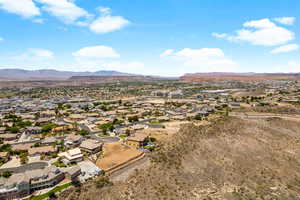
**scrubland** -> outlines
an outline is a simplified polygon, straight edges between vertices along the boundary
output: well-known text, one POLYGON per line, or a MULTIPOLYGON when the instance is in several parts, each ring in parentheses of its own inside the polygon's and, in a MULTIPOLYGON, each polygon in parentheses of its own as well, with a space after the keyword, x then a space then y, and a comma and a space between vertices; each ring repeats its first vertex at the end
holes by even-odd
POLYGON ((136 172, 124 182, 111 183, 106 179, 92 181, 78 188, 72 188, 62 193, 60 199, 74 199, 90 200, 103 199, 112 200, 117 199, 121 200, 134 199, 138 200, 171 199, 198 199, 202 200, 219 199, 237 200, 244 199, 277 199, 300 199, 300 123, 277 118, 261 119, 241 119, 230 117, 214 120, 210 125, 198 126, 191 124, 183 125, 170 141, 161 145, 161 149, 151 154, 151 167, 136 172))

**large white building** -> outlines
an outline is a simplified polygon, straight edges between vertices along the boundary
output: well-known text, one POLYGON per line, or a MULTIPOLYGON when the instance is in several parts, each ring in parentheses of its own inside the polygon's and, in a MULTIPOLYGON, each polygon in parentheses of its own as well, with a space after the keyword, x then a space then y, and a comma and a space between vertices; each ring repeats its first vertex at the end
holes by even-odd
POLYGON ((82 161, 83 159, 83 154, 81 152, 80 148, 74 148, 76 149, 72 149, 65 152, 60 153, 58 156, 64 159, 62 161, 66 164, 72 163, 76 163, 82 161))

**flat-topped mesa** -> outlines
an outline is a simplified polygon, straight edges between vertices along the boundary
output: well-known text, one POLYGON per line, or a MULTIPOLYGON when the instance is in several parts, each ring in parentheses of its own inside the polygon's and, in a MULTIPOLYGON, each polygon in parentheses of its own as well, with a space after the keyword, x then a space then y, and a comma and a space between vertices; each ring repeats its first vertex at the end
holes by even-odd
POLYGON ((204 82, 225 81, 235 81, 250 82, 265 81, 270 80, 270 81, 291 80, 300 80, 300 73, 243 73, 223 72, 213 72, 211 73, 205 73, 185 74, 184 76, 180 77, 181 80, 189 82, 204 82))

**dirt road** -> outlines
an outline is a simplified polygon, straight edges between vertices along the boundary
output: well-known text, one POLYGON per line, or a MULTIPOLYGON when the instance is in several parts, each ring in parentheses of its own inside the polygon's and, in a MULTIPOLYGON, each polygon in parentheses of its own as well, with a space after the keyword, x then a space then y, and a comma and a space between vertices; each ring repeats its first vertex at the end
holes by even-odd
POLYGON ((300 121, 300 116, 298 115, 279 114, 271 113, 262 113, 246 112, 244 113, 230 113, 229 115, 233 117, 237 117, 247 119, 262 119, 271 118, 275 117, 285 119, 287 120, 300 121))
POLYGON ((110 175, 110 179, 113 181, 124 181, 137 169, 144 169, 150 166, 150 160, 148 156, 146 156, 141 159, 128 165, 125 167, 119 170, 114 172, 110 175))

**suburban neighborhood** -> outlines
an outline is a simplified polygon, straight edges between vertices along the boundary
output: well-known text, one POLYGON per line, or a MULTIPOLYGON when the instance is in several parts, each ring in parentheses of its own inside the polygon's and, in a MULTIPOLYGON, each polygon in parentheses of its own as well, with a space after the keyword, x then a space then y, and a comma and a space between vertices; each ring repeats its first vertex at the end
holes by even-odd
POLYGON ((142 84, 132 83, 113 83, 103 84, 98 87, 92 86, 45 87, 21 88, 15 96, 0 98, 0 137, 1 141, 0 152, 1 159, 0 174, 0 197, 6 199, 24 198, 44 193, 56 187, 70 184, 83 183, 96 177, 101 174, 112 175, 127 166, 133 166, 138 161, 149 162, 148 155, 155 151, 179 129, 180 125, 187 123, 204 123, 211 118, 222 116, 227 116, 247 110, 253 112, 261 107, 267 107, 271 109, 292 107, 299 104, 299 83, 294 81, 270 81, 255 83, 241 82, 203 83, 199 84, 174 81, 163 82, 155 81, 142 84))

